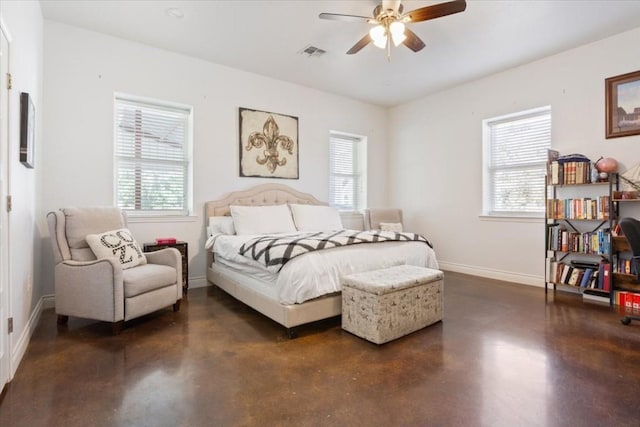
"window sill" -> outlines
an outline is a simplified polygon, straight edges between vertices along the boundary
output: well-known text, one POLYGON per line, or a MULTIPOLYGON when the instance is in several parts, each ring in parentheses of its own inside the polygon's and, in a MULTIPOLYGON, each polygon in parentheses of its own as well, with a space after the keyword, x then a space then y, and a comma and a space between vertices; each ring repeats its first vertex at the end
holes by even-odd
POLYGON ((129 213, 127 215, 127 219, 129 223, 160 223, 183 222, 196 222, 199 217, 191 215, 187 216, 163 216, 141 215, 134 215, 129 213))
POLYGON ((479 219, 482 221, 508 222, 529 223, 544 223, 545 219, 543 215, 539 216, 528 216, 506 215, 479 215, 479 219))

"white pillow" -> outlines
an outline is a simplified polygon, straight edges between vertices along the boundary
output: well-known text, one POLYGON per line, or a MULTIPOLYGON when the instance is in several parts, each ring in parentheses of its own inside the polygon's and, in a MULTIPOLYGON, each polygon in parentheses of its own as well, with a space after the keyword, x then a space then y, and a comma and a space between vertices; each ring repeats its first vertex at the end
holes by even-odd
POLYGON ((302 231, 329 231, 340 230, 344 228, 342 224, 338 211, 334 207, 326 206, 293 204, 289 204, 297 230, 302 231))
POLYGON ((403 230, 402 223, 390 223, 382 222, 381 221, 380 226, 381 231, 402 232, 403 230))
POLYGON ((295 232, 296 230, 290 211, 287 205, 262 206, 247 206, 231 205, 230 209, 237 235, 248 235, 278 233, 295 232))
POLYGON ((209 218, 209 235, 218 234, 235 235, 236 233, 234 225, 234 219, 230 216, 214 216, 209 218))
POLYGON ((85 238, 89 246, 98 259, 111 258, 116 258, 122 265, 123 270, 142 264, 146 264, 147 260, 139 246, 128 229, 118 229, 98 234, 89 234, 85 238))

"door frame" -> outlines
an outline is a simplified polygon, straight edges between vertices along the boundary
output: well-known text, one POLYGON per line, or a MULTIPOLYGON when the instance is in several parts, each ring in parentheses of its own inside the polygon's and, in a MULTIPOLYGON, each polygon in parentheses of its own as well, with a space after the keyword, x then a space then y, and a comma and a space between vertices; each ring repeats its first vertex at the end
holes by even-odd
POLYGON ((5 184, 0 187, 0 221, 3 232, 0 236, 0 287, 4 290, 0 294, 0 312, 4 314, 0 318, 0 348, 5 351, 0 361, 0 391, 2 391, 12 378, 12 352, 8 321, 11 316, 10 301, 10 268, 9 245, 9 232, 10 222, 7 207, 7 199, 10 189, 11 146, 10 141, 10 92, 7 81, 7 75, 10 71, 10 48, 12 39, 4 22, 0 17, 0 37, 6 38, 7 52, 6 69, 3 69, 0 62, 0 78, 1 92, 6 95, 0 99, 5 106, 0 114, 6 114, 6 129, 0 129, 0 181, 5 180, 5 184))

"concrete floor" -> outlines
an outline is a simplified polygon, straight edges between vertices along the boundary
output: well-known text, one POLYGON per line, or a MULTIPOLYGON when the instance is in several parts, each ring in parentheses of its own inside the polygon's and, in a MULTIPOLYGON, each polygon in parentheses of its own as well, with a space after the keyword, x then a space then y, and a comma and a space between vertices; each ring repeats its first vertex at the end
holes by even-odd
POLYGON ((109 324, 71 318, 68 327, 57 327, 54 311, 45 310, 24 357, 0 404, 0 426, 326 426, 640 426, 640 322, 625 327, 619 323, 620 313, 606 306, 583 303, 580 298, 562 293, 544 295, 544 289, 511 284, 446 272, 444 321, 379 347, 341 330, 339 317, 302 328, 297 339, 289 340, 283 328, 215 288, 191 289, 178 314, 169 309, 129 322, 121 334, 113 337, 109 324))

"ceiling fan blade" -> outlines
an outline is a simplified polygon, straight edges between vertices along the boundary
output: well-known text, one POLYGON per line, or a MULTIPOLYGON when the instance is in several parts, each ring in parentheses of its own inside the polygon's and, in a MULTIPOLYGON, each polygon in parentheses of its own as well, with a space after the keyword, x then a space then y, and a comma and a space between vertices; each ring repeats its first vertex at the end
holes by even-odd
POLYGON ((425 47, 425 43, 413 32, 407 28, 405 28, 405 33, 406 39, 402 43, 414 52, 418 52, 425 47))
POLYGON ((411 22, 418 22, 437 18, 461 12, 466 9, 466 0, 455 0, 449 2, 428 6, 411 11, 405 14, 404 17, 408 17, 411 22))
POLYGON ((373 19, 370 17, 351 15, 338 14, 330 13, 320 13, 318 18, 330 20, 334 20, 350 22, 360 22, 364 21, 368 22, 373 19))
POLYGON ((368 44, 372 41, 372 40, 369 34, 367 33, 364 37, 357 42, 346 54, 350 55, 354 54, 358 52, 368 44))

